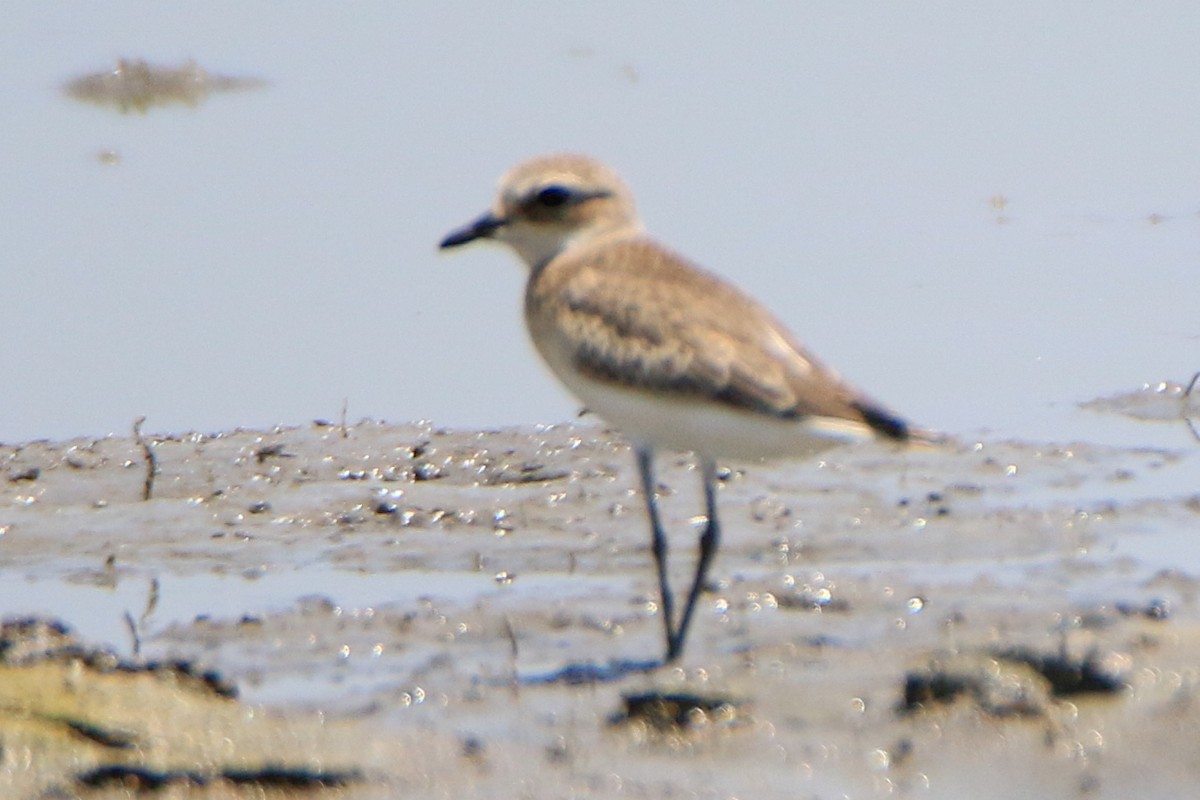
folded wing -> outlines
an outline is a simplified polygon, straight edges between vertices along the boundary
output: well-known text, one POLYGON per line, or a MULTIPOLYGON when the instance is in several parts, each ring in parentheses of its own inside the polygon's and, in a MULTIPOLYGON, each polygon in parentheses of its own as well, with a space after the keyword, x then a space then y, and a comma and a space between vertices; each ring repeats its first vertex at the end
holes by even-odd
POLYGON ((743 292, 648 240, 631 240, 556 258, 531 281, 526 301, 532 325, 542 318, 560 338, 561 352, 571 353, 575 367, 594 378, 635 388, 682 393, 741 409, 782 418, 826 417, 865 424, 890 438, 905 439, 908 433, 905 423, 868 399, 805 351, 770 313, 743 292))

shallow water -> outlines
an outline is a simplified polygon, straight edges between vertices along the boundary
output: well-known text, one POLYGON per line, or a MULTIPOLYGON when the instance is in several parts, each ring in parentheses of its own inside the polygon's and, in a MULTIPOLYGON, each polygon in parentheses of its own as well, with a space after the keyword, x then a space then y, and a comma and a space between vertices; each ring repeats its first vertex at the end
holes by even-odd
POLYGON ((340 15, 322 3, 176 8, 141 0, 124 0, 66 14, 35 4, 5 9, 0 32, 1 129, 14 158, 2 169, 11 270, 21 270, 21 300, 9 309, 0 355, 7 376, 0 441, 124 432, 142 414, 153 431, 212 430, 340 418, 432 419, 457 429, 567 420, 577 411, 529 351, 518 315, 522 272, 508 254, 484 248, 450 258, 434 252, 439 237, 487 205, 496 176, 518 159, 547 150, 583 150, 612 163, 632 184, 650 229, 670 245, 763 298, 801 339, 870 393, 923 424, 962 435, 1183 447, 1187 432, 1129 427, 1077 409, 1075 404, 1161 381, 1185 382, 1200 366, 1194 273, 1197 167, 1185 143, 1200 138, 1200 117, 1180 112, 1178 99, 1200 89, 1200 58, 1188 33, 1200 12, 1183 4, 1166 13, 1112 7, 1080 26, 1073 11, 1020 1, 997 11, 944 3, 914 14, 898 9, 699 9, 668 5, 637 11, 526 7, 499 16, 486 3, 452 9, 383 5, 340 15), (120 58, 174 66, 192 61, 207 74, 260 77, 266 87, 130 114, 73 100, 61 88, 78 75, 111 70, 120 58))
MULTIPOLYGON (((1186 796, 1195 786, 1196 709, 1199 441, 1177 394, 1200 366, 1195 287, 1199 118, 1179 110, 1200 79, 1194 8, 1105 9, 1080 25, 1076 10, 1021 2, 993 11, 954 4, 914 9, 613 9, 446 7, 206 4, 189 8, 128 0, 68 14, 35 4, 3 11, 0 128, 13 158, 0 168, 13 296, 0 349, 6 382, 0 424, 0 446, 0 614, 51 613, 120 653, 198 659, 284 719, 341 719, 338 753, 353 752, 375 779, 344 794, 355 797, 852 796, 1186 796), (658 657, 662 645, 644 523, 627 448, 594 426, 491 428, 574 418, 577 410, 538 366, 519 323, 520 271, 506 254, 481 250, 445 261, 434 252, 439 237, 486 206, 495 176, 517 159, 555 148, 588 151, 612 163, 632 184, 650 229, 672 246, 750 289, 841 372, 912 419, 959 437, 948 451, 902 455, 872 445, 789 466, 737 465, 720 490, 727 536, 682 666, 589 686, 537 685, 539 675, 658 657), (970 705, 905 721, 893 712, 907 668, 1012 644, 1103 655, 1122 664, 1130 689, 1118 699, 1052 703, 1035 719, 995 720, 970 705), (70 78, 111 68, 121 57, 265 79, 267 87, 129 115, 71 100, 61 89, 70 78), (753 708, 744 728, 665 738, 607 725, 623 694, 648 687, 742 696, 753 708), (141 502, 145 457, 126 433, 139 415, 162 465, 151 502, 141 502), (437 420, 436 426, 356 423, 361 417, 437 420)), ((686 574, 699 495, 687 460, 667 458, 663 472, 679 585, 686 574)))

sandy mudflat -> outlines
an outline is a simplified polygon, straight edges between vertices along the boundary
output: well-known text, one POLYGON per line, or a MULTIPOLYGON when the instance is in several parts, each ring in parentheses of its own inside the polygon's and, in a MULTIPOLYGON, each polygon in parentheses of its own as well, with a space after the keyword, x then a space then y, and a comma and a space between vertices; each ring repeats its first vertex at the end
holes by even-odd
MULTIPOLYGON (((1200 782, 1200 549, 1200 465, 1197 453, 1011 442, 959 443, 934 452, 898 453, 882 445, 854 446, 791 465, 733 465, 719 492, 726 536, 685 657, 676 669, 604 670, 610 662, 653 660, 662 648, 646 529, 630 454, 615 436, 589 424, 473 433, 368 423, 148 438, 160 470, 145 501, 146 456, 131 437, 0 445, 0 612, 59 619, 80 638, 10 627, 8 651, 0 647, 0 797, 207 797, 486 798, 1193 797, 1200 782), (655 717, 616 721, 631 696, 647 692, 694 694, 700 706, 679 708, 682 725, 655 717), (176 660, 189 666, 143 670, 145 663, 176 660)), ((666 458, 662 473, 679 585, 690 571, 699 488, 686 459, 666 458)))

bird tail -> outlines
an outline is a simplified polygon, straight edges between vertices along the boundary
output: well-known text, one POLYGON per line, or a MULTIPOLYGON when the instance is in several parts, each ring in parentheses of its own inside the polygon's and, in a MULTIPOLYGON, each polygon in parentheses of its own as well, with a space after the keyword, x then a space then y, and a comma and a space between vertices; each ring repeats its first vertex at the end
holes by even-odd
POLYGON ((949 438, 946 434, 928 429, 914 426, 898 416, 880 407, 866 404, 856 404, 855 408, 862 416, 867 425, 880 435, 898 442, 903 442, 919 446, 938 446, 948 442, 949 438))

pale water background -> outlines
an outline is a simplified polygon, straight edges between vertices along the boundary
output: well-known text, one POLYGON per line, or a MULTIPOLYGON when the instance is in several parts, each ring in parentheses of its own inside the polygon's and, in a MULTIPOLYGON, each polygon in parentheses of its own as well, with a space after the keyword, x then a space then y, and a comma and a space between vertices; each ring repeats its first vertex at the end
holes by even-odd
POLYGON ((708 7, 687 3, 634 4, 188 3, 124 2, 7 4, 0 14, 0 204, 4 309, 0 351, 0 441, 125 433, 140 414, 152 431, 218 430, 338 418, 345 400, 349 416, 471 427, 567 420, 576 410, 528 348, 519 315, 522 272, 508 253, 482 247, 449 258, 435 251, 440 236, 485 208, 498 175, 519 159, 548 150, 587 151, 613 164, 632 184, 651 232, 765 300, 817 353, 880 399, 920 422, 959 434, 1190 447, 1185 427, 1139 423, 1076 409, 1076 403, 1163 379, 1186 381, 1200 366, 1200 102, 1200 7, 1192 3, 831 4, 708 7), (67 99, 59 88, 68 79, 111 67, 119 56, 177 67, 191 57, 212 73, 263 78, 269 88, 126 115, 67 99))
MULTIPOLYGON (((914 420, 986 445, 898 471, 893 460, 848 452, 849 474, 802 463, 725 487, 731 535, 720 562, 732 598, 779 578, 755 505, 791 486, 783 532, 815 552, 794 563, 801 581, 823 567, 843 586, 865 583, 859 618, 830 620, 837 635, 898 648, 891 619, 918 593, 931 601, 909 630, 930 632, 959 605, 986 631, 988 608, 1012 603, 1039 632, 1056 613, 1166 595, 1186 632, 1195 604, 1173 596, 1172 573, 1188 593, 1200 562, 1194 531, 1200 445, 1182 420, 1152 423, 1079 408, 1078 403, 1165 380, 1186 382, 1200 366, 1200 7, 1192 3, 840 4, 701 6, 695 4, 114 2, 99 4, 28 2, 0 9, 0 442, 126 433, 141 414, 150 432, 301 426, 278 437, 323 468, 335 449, 308 420, 369 417, 461 428, 526 425, 483 444, 534 451, 532 425, 573 418, 577 407, 536 362, 520 323, 521 268, 498 248, 439 255, 438 239, 488 205, 496 177, 516 161, 549 150, 582 150, 610 162, 631 184, 652 233, 761 298, 814 350, 868 391, 914 420), (111 68, 120 57, 269 81, 267 88, 126 115, 64 97, 66 80, 111 68), (952 515, 904 523, 931 489, 949 492, 952 515), (859 492, 882 482, 861 537, 846 534, 859 492), (1170 456, 1091 447, 996 444, 1002 439, 1170 448, 1170 456)), ((393 697, 431 649, 404 644, 371 661, 367 626, 336 627, 314 648, 300 623, 274 657, 236 637, 237 620, 248 613, 276 623, 303 616, 303 595, 325 596, 349 617, 403 618, 428 594, 474 624, 566 598, 580 619, 621 619, 649 572, 642 518, 572 511, 568 528, 535 523, 502 544, 491 534, 445 536, 447 544, 482 552, 488 567, 469 574, 460 561, 397 571, 379 553, 400 536, 378 520, 344 543, 330 516, 345 505, 345 482, 331 480, 293 527, 280 534, 295 481, 279 481, 279 513, 217 518, 247 495, 143 503, 127 498, 137 482, 116 458, 103 470, 48 469, 35 482, 0 481, 12 499, 0 513, 0 614, 57 614, 90 640, 131 652, 129 620, 141 620, 142 654, 198 656, 240 681, 251 700, 337 702, 340 682, 386 693, 380 718, 406 724, 393 697), (546 571, 519 549, 531 536, 558 558, 592 525, 622 539, 583 573, 546 571), (41 503, 46 485, 110 479, 112 505, 41 503), (262 536, 252 552, 211 532, 253 525, 262 536), (200 613, 233 632, 207 649, 200 613), (507 589, 494 576, 512 567, 521 577, 507 589), (357 561, 330 557, 362 545, 357 561)), ((553 650, 566 634, 528 614, 521 663, 613 656, 639 646, 633 636, 590 649, 553 650)), ((497 635, 467 643, 454 663, 465 687, 510 644, 497 635)), ((389 459, 405 435, 362 427, 337 457, 389 459)), ((1131 785, 1181 768, 1170 749, 1127 757, 1131 785)), ((510 738, 504 722, 574 705, 558 696, 527 692, 538 710, 492 714, 495 753, 510 738)), ((252 451, 250 432, 189 472, 197 484, 252 451)), ((633 465, 570 496, 579 503, 599 490, 628 505, 633 465)), ((974 746, 953 770, 973 789, 997 783, 974 746)), ((753 629, 791 639, 816 622, 781 618, 753 629)), ((495 489, 479 502, 481 518, 512 497, 495 489)), ((838 674, 856 685, 863 667, 838 655, 838 674)), ((535 487, 528 507, 552 508, 551 487, 535 487)), ((805 704, 837 692, 775 691, 805 704)), ((229 488, 255 487, 253 463, 229 488)), ((441 546, 436 527, 411 539, 441 546)), ((471 730, 452 709, 442 726, 471 730)), ((716 638, 712 613, 695 635, 716 638)))

